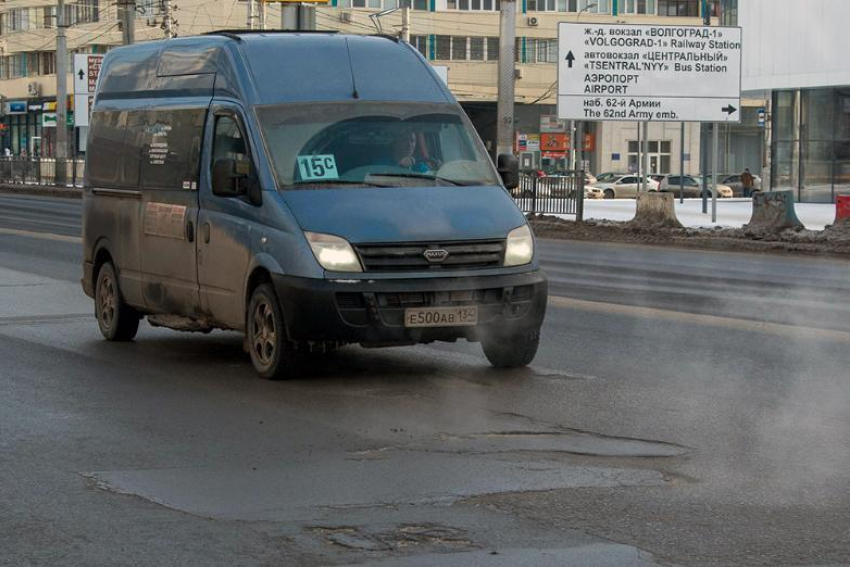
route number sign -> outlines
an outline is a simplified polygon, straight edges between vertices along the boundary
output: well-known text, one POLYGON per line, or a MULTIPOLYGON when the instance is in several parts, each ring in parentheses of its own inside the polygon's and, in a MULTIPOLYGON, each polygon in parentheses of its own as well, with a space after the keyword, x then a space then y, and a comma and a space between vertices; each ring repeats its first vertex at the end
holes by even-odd
POLYGON ((558 29, 558 119, 606 121, 740 122, 741 58, 742 35, 740 27, 677 26, 570 23, 561 22, 558 29))

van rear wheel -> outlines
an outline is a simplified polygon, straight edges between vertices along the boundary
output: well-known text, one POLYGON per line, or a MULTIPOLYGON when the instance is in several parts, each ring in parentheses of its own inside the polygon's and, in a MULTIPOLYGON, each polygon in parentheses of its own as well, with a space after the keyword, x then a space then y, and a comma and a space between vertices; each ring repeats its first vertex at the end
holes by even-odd
POLYGON ((261 284, 253 292, 249 306, 246 334, 248 348, 254 368, 264 379, 282 379, 294 376, 297 370, 297 352, 291 342, 287 339, 282 309, 274 289, 268 284, 261 284))
POLYGON ((138 312, 123 301, 116 272, 111 262, 107 262, 101 268, 98 273, 95 298, 95 313, 100 331, 107 340, 114 341, 131 341, 136 335, 138 330, 140 318, 138 312))
POLYGON ((538 349, 540 335, 539 330, 535 330, 506 336, 492 337, 482 340, 482 346, 485 356, 492 365, 498 368, 516 368, 526 366, 532 362, 536 355, 538 349))

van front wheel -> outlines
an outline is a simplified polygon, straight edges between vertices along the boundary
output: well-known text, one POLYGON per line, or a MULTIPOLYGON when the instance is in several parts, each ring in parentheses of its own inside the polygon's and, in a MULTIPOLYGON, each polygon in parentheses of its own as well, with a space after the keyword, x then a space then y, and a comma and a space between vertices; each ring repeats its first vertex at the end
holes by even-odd
POLYGON ((268 284, 261 284, 253 292, 249 306, 246 334, 248 348, 254 368, 265 379, 281 379, 293 376, 297 369, 296 351, 286 335, 282 310, 274 289, 268 284))
POLYGON ((526 366, 532 362, 536 355, 538 349, 540 335, 538 330, 504 336, 496 336, 488 338, 482 341, 482 346, 485 356, 492 365, 498 368, 514 368, 526 366))
POLYGON ((114 341, 130 341, 136 336, 139 325, 139 314, 131 307, 124 303, 115 270, 111 262, 107 262, 101 268, 98 273, 95 298, 95 313, 100 331, 107 340, 114 341))

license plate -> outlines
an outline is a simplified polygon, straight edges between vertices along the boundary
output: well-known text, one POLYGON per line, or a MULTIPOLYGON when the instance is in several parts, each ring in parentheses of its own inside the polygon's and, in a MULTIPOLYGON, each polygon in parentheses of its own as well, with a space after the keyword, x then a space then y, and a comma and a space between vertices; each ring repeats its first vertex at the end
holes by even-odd
POLYGON ((423 308, 410 308, 405 310, 404 317, 404 327, 436 327, 459 326, 469 326, 477 324, 477 307, 445 307, 423 308))

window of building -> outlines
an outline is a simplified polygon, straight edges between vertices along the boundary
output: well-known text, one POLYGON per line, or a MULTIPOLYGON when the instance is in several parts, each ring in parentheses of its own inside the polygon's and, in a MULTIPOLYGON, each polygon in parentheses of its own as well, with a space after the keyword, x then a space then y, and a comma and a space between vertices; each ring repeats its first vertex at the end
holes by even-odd
POLYGON ((469 37, 469 56, 470 60, 474 60, 481 61, 485 60, 485 37, 469 37))
MULTIPOLYGON (((337 6, 340 8, 348 8, 391 9, 399 7, 407 7, 416 10, 428 11, 428 0, 338 0, 337 6)), ((150 0, 157 3, 160 0, 150 0)))
POLYGON ((610 13, 610 0, 527 0, 527 11, 543 11, 577 13, 598 13, 605 14, 610 13))
POLYGON ((440 60, 451 60, 451 36, 443 35, 438 35, 434 37, 435 43, 435 59, 440 60))
POLYGON ((477 11, 500 11, 500 0, 447 0, 447 8, 450 10, 477 11))
MULTIPOLYGON (((497 61, 499 56, 498 38, 494 37, 472 36, 435 36, 435 60, 448 60, 497 61)), ((519 39, 517 39, 517 56, 519 53, 519 39)))
POLYGON ((56 53, 52 51, 50 52, 38 52, 38 75, 56 75, 56 53))
POLYGON ((728 26, 738 26, 738 0, 721 0, 721 25, 728 26))
POLYGON ((621 13, 626 14, 641 14, 656 15, 656 0, 620 0, 621 13))
POLYGON ((23 53, 19 53, 8 56, 0 57, 0 79, 5 79, 18 78, 27 76, 27 54, 23 53))
POLYGON ((467 37, 461 36, 451 36, 451 60, 467 60, 467 37))
POLYGON ((526 50, 525 63, 552 63, 557 62, 557 40, 551 39, 526 38, 526 50))
POLYGON ((410 35, 410 44, 416 49, 424 56, 426 57, 428 56, 427 47, 427 35, 410 35))
POLYGON ((658 0, 658 16, 681 17, 699 17, 700 8, 699 10, 700 0, 658 0))
MULTIPOLYGON (((669 173, 671 170, 671 141, 650 141, 647 142, 648 150, 649 174, 663 173, 669 173)), ((640 163, 639 160, 639 145, 638 141, 633 140, 628 142, 628 163, 629 171, 638 171, 640 163)))
POLYGON ((99 21, 99 0, 79 0, 72 5, 73 9, 73 23, 91 23, 99 21))
POLYGON ((499 55, 499 37, 486 37, 486 59, 489 61, 498 61, 499 55))

